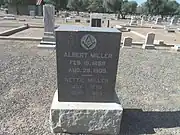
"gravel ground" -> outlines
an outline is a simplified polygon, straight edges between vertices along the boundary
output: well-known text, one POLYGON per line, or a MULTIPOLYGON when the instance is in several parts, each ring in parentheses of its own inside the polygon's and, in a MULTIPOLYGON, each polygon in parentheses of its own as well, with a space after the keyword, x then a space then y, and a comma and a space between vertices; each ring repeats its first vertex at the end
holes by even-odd
MULTIPOLYGON (((120 135, 135 135, 144 134, 167 135, 180 135, 180 82, 180 53, 174 53, 163 50, 144 50, 136 48, 131 49, 123 48, 120 54, 119 68, 117 78, 117 91, 120 101, 125 109, 121 126, 122 130, 120 135)), ((48 123, 49 111, 53 96, 56 89, 56 65, 55 52, 51 50, 37 49, 38 42, 12 41, 0 41, 0 121, 0 135, 52 135, 50 132, 48 123)))

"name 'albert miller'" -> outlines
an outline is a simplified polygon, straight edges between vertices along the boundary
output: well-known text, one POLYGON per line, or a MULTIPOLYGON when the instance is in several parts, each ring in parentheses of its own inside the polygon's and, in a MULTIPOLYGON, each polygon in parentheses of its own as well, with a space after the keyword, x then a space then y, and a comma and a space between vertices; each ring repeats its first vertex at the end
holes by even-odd
POLYGON ((108 53, 90 53, 82 52, 84 53, 74 52, 65 52, 64 55, 64 57, 73 58, 87 58, 88 57, 100 59, 112 59, 113 55, 108 53))

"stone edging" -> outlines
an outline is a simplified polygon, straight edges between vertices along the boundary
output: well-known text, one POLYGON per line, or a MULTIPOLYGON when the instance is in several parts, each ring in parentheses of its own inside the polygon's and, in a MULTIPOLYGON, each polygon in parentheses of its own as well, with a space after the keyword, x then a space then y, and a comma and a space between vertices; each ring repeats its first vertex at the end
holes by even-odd
POLYGON ((30 25, 26 24, 25 25, 15 28, 1 32, 0 35, 1 36, 9 36, 16 33, 29 28, 29 26, 30 25))

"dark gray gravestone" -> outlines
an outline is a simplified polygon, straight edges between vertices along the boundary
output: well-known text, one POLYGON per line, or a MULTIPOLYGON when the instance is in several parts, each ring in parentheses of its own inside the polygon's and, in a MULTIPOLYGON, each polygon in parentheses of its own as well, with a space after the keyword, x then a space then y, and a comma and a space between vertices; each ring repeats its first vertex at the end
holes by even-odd
POLYGON ((56 31, 56 39, 57 47, 56 45, 57 65, 57 69, 58 91, 58 101, 71 102, 109 102, 114 101, 115 89, 116 78, 119 55, 121 37, 121 33, 117 29, 107 28, 96 28, 90 27, 74 26, 60 26, 56 31))

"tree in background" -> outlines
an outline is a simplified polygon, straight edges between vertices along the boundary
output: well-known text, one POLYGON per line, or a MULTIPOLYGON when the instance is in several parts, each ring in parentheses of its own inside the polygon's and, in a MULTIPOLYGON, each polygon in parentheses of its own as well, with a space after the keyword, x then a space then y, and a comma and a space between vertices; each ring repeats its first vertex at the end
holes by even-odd
POLYGON ((179 5, 180 7, 179 3, 175 2, 177 1, 163 0, 147 0, 146 2, 141 5, 144 12, 148 13, 146 14, 155 15, 161 15, 163 19, 164 16, 168 16, 168 15, 172 16, 180 14, 179 9, 179 5))
POLYGON ((124 20, 126 17, 126 15, 130 14, 133 15, 131 14, 136 14, 137 5, 138 5, 136 1, 129 1, 125 0, 127 1, 123 1, 122 6, 122 8, 121 15, 124 20))
POLYGON ((175 16, 174 15, 178 14, 177 10, 179 7, 179 3, 178 3, 175 1, 169 1, 165 4, 166 6, 166 11, 163 12, 167 12, 165 13, 171 16, 175 16))
POLYGON ((67 4, 67 0, 44 0, 44 3, 49 4, 50 4, 54 5, 56 10, 58 11, 61 10, 66 9, 67 4))
POLYGON ((79 14, 79 12, 82 11, 87 11, 89 4, 88 6, 89 0, 69 0, 67 5, 67 9, 68 8, 71 10, 77 11, 78 16, 79 14))
POLYGON ((104 4, 104 0, 89 0, 88 3, 89 1, 88 6, 88 11, 95 12, 105 12, 106 8, 105 10, 104 4))
POLYGON ((138 5, 136 1, 132 1, 124 0, 125 1, 121 0, 107 0, 106 2, 106 6, 107 10, 109 10, 119 15, 117 17, 119 20, 121 14, 122 19, 125 19, 126 15, 129 14, 135 14, 136 12, 137 5, 138 5))
MULTIPOLYGON (((121 0, 105 0, 105 7, 107 12, 115 12, 113 13, 117 14, 117 19, 120 19, 120 13, 122 16, 122 12, 121 8, 122 10, 122 5, 123 1, 121 0)), ((123 19, 123 16, 122 17, 123 19)))
POLYGON ((0 6, 5 4, 5 1, 4 0, 0 0, 0 6))
POLYGON ((136 14, 137 7, 138 5, 136 1, 128 1, 128 9, 129 9, 128 13, 131 14, 136 14))

